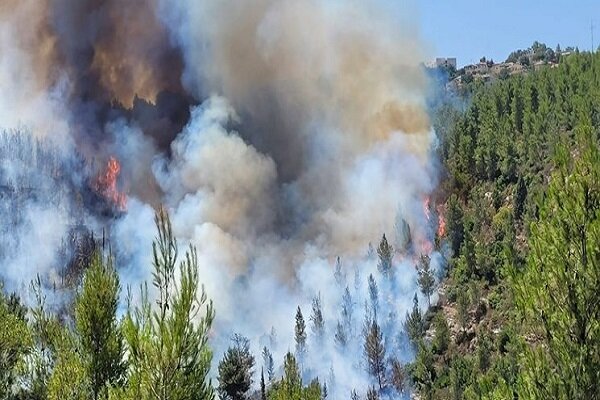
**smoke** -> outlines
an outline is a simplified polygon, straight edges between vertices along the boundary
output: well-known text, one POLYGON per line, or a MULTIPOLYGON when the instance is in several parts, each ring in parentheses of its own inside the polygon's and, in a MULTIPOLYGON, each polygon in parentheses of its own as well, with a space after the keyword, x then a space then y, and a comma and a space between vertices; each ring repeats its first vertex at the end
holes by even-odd
MULTIPOLYGON (((268 345, 279 362, 287 350, 293 350, 294 313, 299 305, 308 321, 313 298, 320 296, 326 321, 324 340, 309 336, 308 351, 302 361, 304 377, 326 379, 334 398, 348 397, 353 387, 364 392, 372 380, 365 371, 361 340, 363 320, 373 318, 367 283, 372 274, 381 293, 377 318, 385 332, 387 354, 406 362, 413 356, 401 326, 417 289, 415 264, 421 254, 430 255, 435 271, 443 271, 443 257, 434 250, 436 223, 431 217, 428 202, 436 188, 435 136, 427 115, 428 81, 420 64, 426 56, 409 12, 380 0, 343 0, 167 1, 72 0, 10 1, 0 4, 0 125, 11 127, 26 125, 37 135, 60 143, 60 159, 84 158, 89 166, 69 187, 67 201, 39 208, 43 198, 19 205, 31 218, 17 223, 18 254, 2 256, 12 263, 20 262, 25 246, 37 240, 49 248, 39 254, 55 266, 57 241, 72 223, 73 198, 89 189, 89 182, 113 156, 120 162, 118 189, 130 197, 125 215, 97 211, 97 199, 83 203, 85 224, 109 230, 123 283, 134 288, 151 275, 150 244, 154 235, 151 209, 162 203, 168 208, 180 245, 190 242, 198 249, 201 278, 218 311, 213 342, 218 359, 235 331, 249 336, 258 359, 262 346, 268 345), (376 246, 384 233, 396 246, 391 278, 378 271, 376 257, 367 254, 370 242, 376 246), (333 337, 339 321, 347 330, 349 348, 343 351, 333 337), (42 218, 55 221, 56 233, 37 225, 42 218), (341 271, 334 277, 336 258, 341 257, 341 271), (339 311, 350 303, 353 318, 339 311)), ((36 261, 22 281, 41 269, 46 276, 53 267, 36 261)), ((11 267, 1 275, 17 285, 19 278, 11 267)))

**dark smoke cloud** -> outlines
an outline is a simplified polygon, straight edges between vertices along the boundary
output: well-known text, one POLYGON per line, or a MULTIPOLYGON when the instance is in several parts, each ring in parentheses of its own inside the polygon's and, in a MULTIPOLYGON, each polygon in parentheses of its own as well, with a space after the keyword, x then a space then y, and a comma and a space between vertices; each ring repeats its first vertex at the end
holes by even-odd
MULTIPOLYGON (((197 246, 202 278, 217 307, 217 355, 232 332, 241 330, 256 343, 274 326, 281 330, 282 343, 274 349, 279 360, 292 345, 293 313, 299 304, 307 313, 313 296, 322 293, 330 336, 322 348, 308 357, 312 375, 327 376, 332 367, 340 378, 338 398, 347 398, 352 385, 364 390, 370 382, 361 365, 360 352, 339 353, 331 339, 344 287, 331 274, 337 256, 344 258, 344 274, 357 304, 357 320, 367 295, 365 284, 370 273, 375 274, 385 297, 386 333, 402 332, 402 319, 416 290, 415 259, 422 253, 431 254, 435 270, 441 271, 444 259, 433 248, 435 227, 424 206, 437 184, 436 165, 431 156, 435 138, 426 111, 427 79, 421 67, 424 56, 417 31, 382 0, 127 0, 3 0, 0 9, 0 124, 11 127, 27 124, 36 135, 50 137, 62 144, 65 154, 81 153, 96 172, 104 167, 109 156, 116 156, 121 163, 119 188, 129 195, 128 211, 122 217, 109 223, 124 283, 134 286, 150 275, 149 247, 153 237, 152 209, 162 202, 169 209, 179 241, 197 246), (400 244, 393 263, 396 274, 392 284, 377 273, 376 260, 364 257, 369 242, 377 243, 383 233, 400 244), (405 246, 408 226, 412 245, 405 246)), ((40 215, 68 229, 69 210, 28 204, 32 221, 40 215)), ((45 229, 29 229, 19 240, 54 243, 45 229)), ((411 355, 390 338, 388 351, 406 361, 411 355)), ((359 347, 360 337, 356 334, 352 344, 359 347)))

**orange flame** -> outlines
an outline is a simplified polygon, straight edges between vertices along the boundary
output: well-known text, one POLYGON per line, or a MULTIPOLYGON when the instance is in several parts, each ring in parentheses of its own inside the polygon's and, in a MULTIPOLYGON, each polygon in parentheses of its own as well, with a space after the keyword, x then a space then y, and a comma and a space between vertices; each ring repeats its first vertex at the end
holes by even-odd
POLYGON ((438 227, 437 234, 439 238, 441 238, 446 235, 446 221, 444 215, 440 212, 439 211, 438 218, 438 227))
POLYGON ((121 167, 119 162, 116 158, 111 156, 107 163, 106 170, 97 177, 95 185, 95 189, 107 199, 113 203, 116 208, 122 211, 126 210, 127 199, 126 195, 118 190, 117 185, 117 179, 120 173, 121 167))

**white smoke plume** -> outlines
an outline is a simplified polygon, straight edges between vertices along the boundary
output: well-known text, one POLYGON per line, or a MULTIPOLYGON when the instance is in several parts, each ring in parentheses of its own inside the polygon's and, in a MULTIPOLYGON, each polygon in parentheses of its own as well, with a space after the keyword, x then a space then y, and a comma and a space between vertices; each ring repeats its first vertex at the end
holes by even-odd
MULTIPOLYGON (((383 0, 242 0, 159 0, 144 2, 45 0, 37 7, 30 0, 0 9, 0 126, 26 125, 40 136, 56 136, 68 153, 78 152, 95 164, 114 154, 121 162, 120 188, 130 196, 125 214, 111 219, 89 210, 85 215, 90 225, 108 225, 123 284, 134 287, 151 276, 150 246, 154 233, 152 209, 162 203, 168 208, 180 244, 192 243, 198 250, 201 278, 215 304, 217 316, 213 342, 217 364, 233 332, 249 336, 259 365, 262 346, 269 346, 279 364, 285 352, 294 350, 293 335, 295 309, 300 306, 310 331, 311 300, 320 295, 326 322, 325 339, 319 343, 309 334, 308 352, 302 360, 304 378, 326 381, 333 399, 348 398, 352 388, 363 393, 375 381, 366 373, 362 351, 362 324, 369 306, 368 277, 372 274, 379 288, 378 320, 384 330, 387 355, 408 362, 413 353, 404 336, 402 324, 417 289, 415 264, 421 254, 430 255, 434 269, 441 274, 444 259, 434 248, 436 221, 429 216, 428 203, 438 184, 433 148, 435 139, 426 111, 427 80, 422 69, 423 47, 409 14, 383 0), (396 245, 392 278, 378 272, 376 256, 367 254, 370 242, 376 247, 383 233, 396 245), (345 302, 351 305, 352 321, 347 324, 348 350, 341 350, 333 337, 345 302), (140 14, 129 24, 125 17, 141 6, 140 14), (339 256, 341 269, 334 274, 339 256), (21 25, 29 17, 28 29, 21 25)), ((19 225, 18 243, 45 242, 49 248, 39 255, 53 261, 53 248, 71 223, 69 207, 40 208, 38 203, 25 206, 31 222, 19 225), (54 222, 55 233, 35 225, 42 217, 54 222)), ((14 267, 2 270, 2 277, 18 285, 14 267)), ((40 267, 47 276, 51 267, 37 264, 23 276, 24 280, 40 267)), ((19 255, 8 257, 10 265, 22 262, 19 255)))

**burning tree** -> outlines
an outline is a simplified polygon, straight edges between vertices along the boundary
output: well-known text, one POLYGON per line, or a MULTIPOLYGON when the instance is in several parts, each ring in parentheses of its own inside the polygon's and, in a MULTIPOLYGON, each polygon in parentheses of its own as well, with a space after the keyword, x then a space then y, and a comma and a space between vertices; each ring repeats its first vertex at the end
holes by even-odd
POLYGON ((107 162, 105 170, 98 175, 94 184, 94 189, 106 199, 115 207, 122 212, 126 209, 127 199, 126 195, 118 190, 117 185, 117 180, 121 171, 121 167, 119 162, 116 158, 111 156, 107 162))

